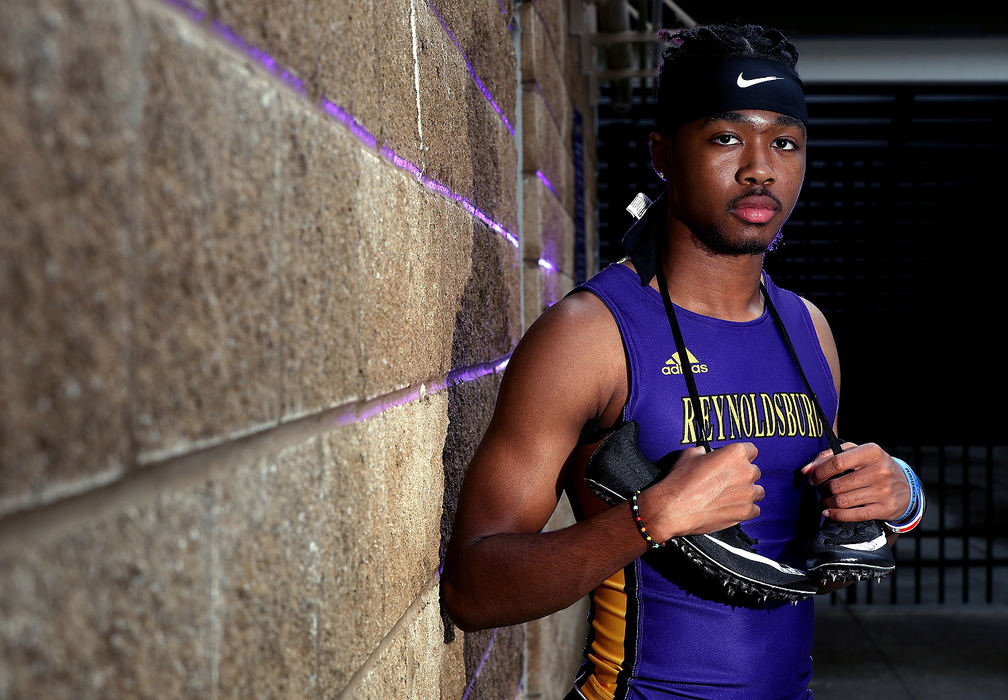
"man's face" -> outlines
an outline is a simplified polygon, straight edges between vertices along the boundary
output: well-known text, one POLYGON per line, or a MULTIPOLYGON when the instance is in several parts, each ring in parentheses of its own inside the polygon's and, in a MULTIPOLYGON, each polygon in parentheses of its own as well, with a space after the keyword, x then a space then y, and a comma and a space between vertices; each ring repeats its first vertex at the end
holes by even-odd
POLYGON ((795 205, 804 178, 806 137, 801 121, 774 112, 755 110, 741 110, 695 121, 682 126, 671 140, 654 133, 651 140, 653 164, 667 179, 671 223, 686 226, 701 244, 713 253, 732 255, 761 255, 773 241, 795 205))

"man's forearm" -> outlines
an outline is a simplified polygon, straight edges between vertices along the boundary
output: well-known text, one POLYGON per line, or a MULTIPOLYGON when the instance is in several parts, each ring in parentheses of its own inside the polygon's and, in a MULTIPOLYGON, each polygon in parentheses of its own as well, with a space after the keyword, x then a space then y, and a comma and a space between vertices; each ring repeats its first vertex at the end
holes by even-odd
POLYGON ((527 534, 495 534, 463 544, 446 561, 441 590, 446 609, 459 627, 467 631, 516 624, 545 616, 570 606, 614 573, 645 552, 648 547, 633 526, 628 504, 621 504, 594 517, 558 531, 527 534))

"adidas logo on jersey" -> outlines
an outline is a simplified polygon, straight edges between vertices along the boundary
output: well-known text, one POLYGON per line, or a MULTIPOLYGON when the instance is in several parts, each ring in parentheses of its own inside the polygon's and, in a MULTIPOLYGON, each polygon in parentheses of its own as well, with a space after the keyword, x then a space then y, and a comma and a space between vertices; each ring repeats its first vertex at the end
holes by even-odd
MULTIPOLYGON (((681 375, 683 371, 682 365, 680 357, 680 352, 675 352, 665 363, 661 370, 662 374, 667 376, 672 375, 681 375)), ((696 356, 687 349, 684 349, 691 369, 694 373, 704 373, 708 372, 708 366, 700 362, 696 356)))

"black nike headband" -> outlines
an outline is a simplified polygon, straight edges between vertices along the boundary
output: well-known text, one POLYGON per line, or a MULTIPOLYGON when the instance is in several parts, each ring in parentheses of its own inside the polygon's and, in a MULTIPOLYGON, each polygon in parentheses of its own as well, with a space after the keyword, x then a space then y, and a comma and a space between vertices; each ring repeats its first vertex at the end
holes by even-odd
POLYGON ((730 57, 715 59, 695 59, 673 64, 662 69, 658 91, 656 125, 661 133, 670 134, 686 123, 704 117, 736 110, 767 110, 790 116, 807 124, 808 117, 802 82, 794 70, 775 60, 751 57, 730 57))

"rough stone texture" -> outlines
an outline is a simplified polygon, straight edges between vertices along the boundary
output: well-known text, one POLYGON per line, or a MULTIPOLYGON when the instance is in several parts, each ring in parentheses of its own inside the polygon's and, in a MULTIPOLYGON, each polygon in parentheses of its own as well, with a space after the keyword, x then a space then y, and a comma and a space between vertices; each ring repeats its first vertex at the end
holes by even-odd
POLYGON ((445 34, 435 15, 422 3, 418 3, 416 17, 418 48, 420 95, 420 122, 423 132, 421 165, 426 175, 463 197, 472 199, 473 167, 470 145, 467 140, 470 120, 486 118, 478 104, 476 114, 469 114, 459 106, 466 105, 471 82, 462 57, 445 34))
POLYGON ((522 26, 522 45, 521 66, 523 83, 535 83, 542 94, 548 109, 559 128, 564 144, 569 142, 571 119, 571 103, 565 85, 564 71, 559 58, 562 54, 553 51, 547 27, 531 3, 524 3, 518 8, 522 26))
MULTIPOLYGON (((0 28, 0 217, 4 221, 0 389, 9 407, 0 426, 0 514, 101 485, 132 468, 152 470, 140 479, 128 474, 137 503, 95 496, 104 509, 79 528, 0 555, 0 697, 93 697, 334 696, 353 680, 360 697, 514 697, 522 686, 524 627, 465 636, 438 618, 436 576, 465 468, 491 417, 501 377, 496 371, 349 425, 315 425, 318 434, 278 454, 268 454, 275 424, 296 419, 298 431, 326 409, 374 397, 506 356, 521 336, 522 265, 516 249, 480 215, 517 232, 517 149, 504 121, 515 124, 517 90, 511 0, 463 4, 434 0, 315 3, 305 0, 45 0, 16 3, 0 28), (245 462, 235 438, 257 430, 264 452, 245 462), (322 108, 326 99, 356 119, 356 133, 322 108), (173 468, 206 459, 207 478, 173 468), (466 60, 504 116, 497 113, 466 65, 466 60), (210 443, 222 451, 193 455, 210 443)), ((555 142, 543 169, 563 198, 571 197, 569 124, 562 4, 556 0, 529 22, 539 140, 555 142)), ((571 246, 568 200, 559 202, 537 181, 529 251, 571 246)), ((567 272, 544 277, 532 260, 538 305, 570 287, 567 272)), ((554 256, 565 271, 570 251, 554 256)))
POLYGON ((502 374, 492 373, 473 381, 458 385, 447 391, 448 401, 447 412, 449 423, 441 459, 444 473, 443 506, 441 524, 441 545, 438 557, 443 560, 454 523, 459 493, 469 463, 491 420, 502 374))
POLYGON ((467 687, 470 698, 488 700, 517 697, 523 681, 525 637, 524 626, 518 625, 465 634, 465 658, 467 687))
MULTIPOLYGON (((443 561, 455 521, 459 493, 470 461, 492 418, 502 374, 495 372, 472 381, 456 385, 447 391, 448 401, 447 414, 449 423, 441 459, 443 467, 443 502, 440 529, 439 561, 443 561)), ((461 633, 456 636, 456 627, 443 609, 442 618, 445 631, 445 641, 453 644, 455 648, 456 662, 452 667, 457 667, 462 653, 461 633)))
POLYGON ((392 698, 410 700, 425 700, 438 697, 461 697, 443 692, 441 676, 443 660, 446 651, 443 639, 443 630, 438 610, 438 593, 435 585, 420 597, 420 609, 378 657, 353 693, 353 697, 368 698, 392 698))
POLYGON ((540 620, 526 624, 526 646, 527 698, 563 698, 570 690, 582 661, 588 627, 587 620, 589 608, 587 598, 583 598, 572 606, 540 620))
POLYGON ((548 306, 545 300, 544 284, 545 276, 545 271, 541 270, 535 261, 529 260, 524 262, 525 270, 523 280, 523 291, 525 307, 525 319, 526 327, 530 327, 548 306))
MULTIPOLYGON (((459 635, 448 642, 442 640, 441 647, 442 654, 441 661, 441 698, 449 699, 462 698, 464 693, 465 683, 464 648, 464 640, 463 635, 459 635)), ((442 615, 442 625, 449 625, 450 623, 445 622, 442 615)))
POLYGON ((361 238, 355 264, 339 263, 345 272, 359 277, 362 371, 364 375, 366 395, 373 396, 406 384, 423 381, 448 372, 453 367, 452 348, 453 324, 470 270, 469 247, 495 247, 495 242, 455 204, 421 188, 416 182, 366 153, 361 155, 355 214, 361 238), (445 266, 443 260, 458 261, 445 266))
MULTIPOLYGON (((427 4, 455 38, 462 53, 468 61, 475 75, 484 85, 511 125, 515 126, 516 89, 515 78, 517 64, 509 30, 509 18, 513 16, 513 3, 509 2, 503 6, 498 0, 478 0, 466 3, 452 2, 448 0, 426 0, 427 4)), ((413 0, 422 5, 425 0, 413 0)))
POLYGON ((0 697, 91 698, 124 697, 210 697, 215 656, 212 633, 217 623, 213 615, 211 492, 206 488, 189 492, 163 492, 151 506, 125 509, 51 545, 19 551, 0 563, 0 647, 0 697))
POLYGON ((144 455, 152 457, 178 452, 195 443, 275 422, 279 416, 280 363, 277 312, 279 307, 277 214, 281 199, 277 180, 278 126, 272 103, 279 99, 278 87, 205 41, 203 34, 183 20, 152 13, 149 20, 144 72, 148 86, 141 139, 140 187, 143 205, 135 267, 136 338, 134 351, 136 395, 134 423, 137 441, 144 455))
POLYGON ((90 479, 121 472, 132 462, 128 428, 130 300, 128 268, 137 213, 134 200, 137 63, 133 50, 138 39, 126 4, 114 1, 48 0, 5 9, 0 28, 0 217, 4 231, 0 241, 0 391, 5 405, 0 425, 0 513, 50 500, 53 492, 83 488, 90 479))
POLYGON ((339 526, 332 512, 323 477, 324 463, 320 439, 238 469, 231 477, 217 484, 212 515, 215 543, 217 624, 220 636, 217 687, 223 697, 306 697, 319 692, 319 618, 327 607, 329 597, 323 586, 324 559, 333 555, 322 547, 326 531, 339 526))
POLYGON ((306 104, 282 102, 289 115, 282 119, 280 164, 284 183, 278 229, 281 233, 279 276, 281 299, 279 322, 281 337, 283 419, 298 417, 365 396, 361 368, 365 361, 360 331, 360 314, 355 311, 362 287, 357 255, 361 244, 362 227, 357 212, 362 161, 355 139, 342 127, 332 123, 306 104))
POLYGON ((534 0, 531 4, 537 18, 541 24, 551 51, 565 69, 564 63, 566 56, 565 47, 568 27, 567 10, 568 0, 534 0))
POLYGON ((523 168, 526 173, 535 173, 540 170, 553 189, 553 193, 563 205, 569 214, 573 215, 574 207, 574 192, 572 144, 564 142, 557 127, 547 109, 541 94, 533 89, 523 90, 523 168))
POLYGON ((494 221, 513 233, 517 226, 517 150, 514 137, 498 120, 492 118, 486 107, 478 107, 479 99, 471 89, 468 94, 468 110, 473 113, 483 110, 484 120, 469 119, 469 139, 474 172, 473 202, 494 221))
POLYGON ((325 607, 319 611, 318 638, 320 659, 319 682, 322 688, 342 689, 433 577, 439 566, 438 552, 443 484, 441 453, 447 430, 447 396, 443 392, 411 404, 394 408, 364 422, 342 427, 324 438, 322 462, 326 467, 319 489, 325 496, 327 526, 319 536, 320 567, 325 607))
POLYGON ((524 209, 525 256, 527 260, 546 259, 558 269, 571 274, 573 265, 573 220, 558 200, 534 174, 525 173, 523 185, 524 209))
POLYGON ((520 335, 520 290, 518 261, 515 249, 480 224, 474 230, 473 246, 468 256, 472 261, 472 267, 461 296, 452 334, 452 366, 459 369, 505 356, 515 347, 520 335))
POLYGON ((355 117, 376 138, 379 145, 387 143, 402 156, 415 162, 419 160, 419 136, 416 120, 416 97, 410 5, 399 0, 367 0, 351 3, 322 3, 309 0, 285 0, 281 2, 266 0, 217 0, 215 19, 228 28, 244 42, 263 52, 302 82, 310 99, 316 101, 324 96, 355 117))
POLYGON ((524 288, 527 325, 531 325, 548 307, 560 300, 575 286, 573 278, 561 272, 542 269, 535 261, 528 260, 525 264, 524 288))
POLYGON ((420 121, 423 133, 423 156, 421 164, 425 175, 471 203, 508 230, 516 228, 515 175, 517 156, 513 137, 469 74, 463 56, 448 37, 434 12, 423 3, 418 2, 416 18, 418 42, 420 93, 420 121))

